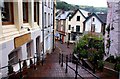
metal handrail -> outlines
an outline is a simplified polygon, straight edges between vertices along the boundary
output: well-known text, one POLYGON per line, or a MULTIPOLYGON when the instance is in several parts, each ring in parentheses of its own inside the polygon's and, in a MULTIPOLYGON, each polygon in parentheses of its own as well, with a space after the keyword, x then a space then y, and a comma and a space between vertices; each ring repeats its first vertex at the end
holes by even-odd
MULTIPOLYGON (((26 66, 27 68, 31 66, 34 64, 35 66, 35 60, 38 56, 35 57, 35 56, 31 58, 29 58, 22 60, 19 59, 19 61, 12 64, 10 64, 6 66, 0 68, 0 70, 7 68, 10 66, 16 65, 17 64, 21 64, 21 62, 26 61, 31 59, 35 59, 31 61, 33 62, 33 64, 29 64, 29 66, 28 65, 26 66)), ((16 74, 20 72, 21 74, 21 70, 22 72, 24 68, 25 70, 25 67, 19 67, 21 68, 17 71, 13 73, 9 74, 4 78, 6 78, 10 77, 12 75, 16 74)), ((36 62, 37 62, 37 61, 36 60, 36 62)))
POLYGON ((77 60, 79 66, 80 66, 90 74, 96 78, 96 79, 100 79, 98 76, 93 73, 83 66, 82 65, 80 62, 79 58, 75 56, 77 60))
MULTIPOLYGON (((77 74, 80 78, 85 79, 78 73, 77 68, 78 70, 78 64, 76 64, 76 69, 75 69, 68 65, 68 55, 66 55, 66 69, 65 73, 67 73, 67 67, 68 67, 74 71, 75 73, 75 79, 77 79, 77 74)), ((63 54, 59 53, 59 65, 61 62, 61 67, 63 67, 63 63, 64 61, 63 60, 65 56, 63 54), (61 58, 61 56, 62 56, 62 57, 61 58)))
MULTIPOLYGON (((78 59, 77 55, 73 56, 76 58, 76 63, 77 61, 76 65, 77 67, 77 65, 80 66, 86 71, 90 74, 97 79, 100 79, 98 76, 93 73, 83 66, 82 65, 80 62, 79 57, 78 59)), ((63 57, 59 57, 59 61, 61 62, 58 62, 62 64, 64 63, 60 60, 64 60, 60 58, 64 58, 63 53, 62 55, 61 52, 59 56, 63 56, 63 57)), ((70 66, 66 63, 67 66, 71 69, 76 72, 77 70, 76 70, 70 66)), ((80 76, 82 79, 85 79, 81 76, 80 75, 81 74, 78 74, 78 71, 77 74, 78 76, 80 76)), ((66 62, 67 62, 67 61, 66 60, 66 62)), ((62 66, 61 65, 61 67, 62 67, 62 66)))

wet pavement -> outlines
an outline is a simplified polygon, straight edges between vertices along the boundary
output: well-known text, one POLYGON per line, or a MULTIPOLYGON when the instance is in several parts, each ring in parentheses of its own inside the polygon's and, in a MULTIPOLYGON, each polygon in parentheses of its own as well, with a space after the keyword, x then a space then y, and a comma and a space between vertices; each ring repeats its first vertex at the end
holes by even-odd
MULTIPOLYGON (((74 44, 70 44, 69 47, 70 48, 67 48, 67 44, 66 43, 62 44, 59 42, 54 43, 56 44, 56 48, 55 51, 48 55, 47 56, 43 65, 44 66, 40 65, 36 67, 38 68, 35 70, 33 70, 29 71, 27 79, 37 79, 35 78, 40 79, 74 79, 75 75, 75 72, 69 68, 68 69, 68 73, 65 73, 65 63, 64 63, 62 68, 61 65, 59 63, 59 53, 62 53, 66 55, 71 54, 73 51, 74 46, 75 46, 74 44)), ((95 79, 95 78, 83 69, 80 67, 79 67, 78 71, 80 75, 86 79, 95 79)), ((99 79, 116 79, 118 78, 111 75, 113 74, 109 75, 104 72, 105 73, 95 73, 102 78, 99 79)), ((70 66, 74 68, 75 68, 75 65, 71 63, 69 63, 70 66)), ((79 76, 78 79, 81 79, 79 76)))

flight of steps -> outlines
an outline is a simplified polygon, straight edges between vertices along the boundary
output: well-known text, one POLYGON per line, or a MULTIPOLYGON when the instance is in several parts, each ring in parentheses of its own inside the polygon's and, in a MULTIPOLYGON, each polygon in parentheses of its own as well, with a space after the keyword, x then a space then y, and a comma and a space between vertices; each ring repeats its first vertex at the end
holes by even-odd
MULTIPOLYGON (((81 77, 83 77, 84 79, 97 79, 92 75, 80 66, 78 66, 78 72, 81 77)), ((68 63, 69 66, 72 67, 73 69, 76 69, 76 65, 70 62, 68 63)), ((72 69, 69 68, 68 66, 68 73, 74 72, 72 69)), ((66 64, 64 63, 64 66, 63 67, 64 67, 64 70, 66 68, 66 64)), ((74 74, 75 75, 75 74, 74 74)), ((79 77, 79 76, 78 77, 79 77)), ((79 78, 78 78, 79 79, 79 78)), ((80 79, 81 79, 81 78, 80 79)))

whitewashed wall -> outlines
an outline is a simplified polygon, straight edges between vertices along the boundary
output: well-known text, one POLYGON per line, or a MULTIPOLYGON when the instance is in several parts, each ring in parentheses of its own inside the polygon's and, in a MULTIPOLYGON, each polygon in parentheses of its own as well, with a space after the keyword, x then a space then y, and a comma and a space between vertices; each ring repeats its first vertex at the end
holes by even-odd
POLYGON ((74 32, 76 32, 76 25, 79 25, 80 27, 80 32, 83 33, 83 23, 85 20, 85 19, 79 11, 78 11, 71 20, 72 21, 69 21, 68 25, 71 25, 71 27, 74 27, 74 32), (77 16, 80 16, 80 21, 77 21, 77 16))
POLYGON ((91 31, 91 25, 94 24, 95 24, 95 32, 100 33, 101 33, 101 31, 102 23, 94 16, 92 16, 87 22, 86 20, 85 27, 85 31, 91 31), (92 21, 94 17, 95 19, 95 21, 93 23, 92 21))

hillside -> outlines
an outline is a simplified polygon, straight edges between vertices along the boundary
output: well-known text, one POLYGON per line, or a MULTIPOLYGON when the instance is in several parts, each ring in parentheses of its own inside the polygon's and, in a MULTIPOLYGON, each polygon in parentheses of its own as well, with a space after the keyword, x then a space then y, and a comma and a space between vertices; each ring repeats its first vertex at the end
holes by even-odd
POLYGON ((98 12, 102 12, 107 13, 107 8, 103 7, 97 7, 89 6, 79 5, 75 5, 69 4, 63 1, 59 1, 61 0, 57 1, 57 8, 56 6, 57 9, 70 10, 82 9, 90 12, 96 12, 94 13, 98 12))

